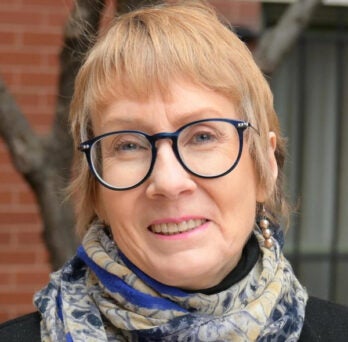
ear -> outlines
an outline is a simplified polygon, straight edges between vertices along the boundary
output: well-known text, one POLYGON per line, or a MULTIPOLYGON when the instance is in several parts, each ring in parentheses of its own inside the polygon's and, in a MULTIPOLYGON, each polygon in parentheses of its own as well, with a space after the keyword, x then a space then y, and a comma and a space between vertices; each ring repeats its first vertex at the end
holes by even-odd
POLYGON ((257 202, 262 203, 266 201, 268 196, 271 191, 270 190, 274 188, 278 175, 278 167, 276 159, 275 154, 277 143, 276 134, 272 131, 268 133, 268 147, 267 152, 268 168, 269 168, 271 172, 272 184, 267 185, 271 188, 265 189, 263 185, 260 184, 259 187, 257 194, 257 202))

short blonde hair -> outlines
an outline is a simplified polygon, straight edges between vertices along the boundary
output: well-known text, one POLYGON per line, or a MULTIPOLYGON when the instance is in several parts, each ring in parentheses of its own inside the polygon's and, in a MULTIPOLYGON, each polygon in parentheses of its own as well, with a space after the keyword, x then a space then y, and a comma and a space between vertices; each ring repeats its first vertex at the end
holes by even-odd
MULTIPOLYGON (((260 134, 247 134, 249 145, 260 184, 268 191, 268 198, 264 205, 276 220, 287 215, 287 207, 282 190, 284 158, 285 154, 284 141, 280 134, 278 120, 273 107, 273 97, 267 82, 254 61, 250 52, 243 42, 227 27, 218 18, 214 10, 206 3, 195 1, 185 1, 168 4, 161 4, 132 11, 116 18, 90 51, 76 78, 75 91, 71 105, 71 117, 72 133, 76 147, 83 141, 92 137, 91 114, 100 113, 109 101, 118 97, 129 96, 146 99, 156 90, 164 94, 168 91, 168 85, 179 76, 195 84, 205 86, 230 98, 239 110, 241 118, 248 121, 259 130, 260 134), (277 139, 277 145, 275 153, 279 171, 279 175, 275 187, 273 181, 267 155, 269 130, 275 132, 277 139)), ((70 190, 76 196, 77 229, 81 236, 96 217, 95 205, 97 198, 97 181, 90 171, 82 153, 77 153, 75 160, 74 178, 70 190)))

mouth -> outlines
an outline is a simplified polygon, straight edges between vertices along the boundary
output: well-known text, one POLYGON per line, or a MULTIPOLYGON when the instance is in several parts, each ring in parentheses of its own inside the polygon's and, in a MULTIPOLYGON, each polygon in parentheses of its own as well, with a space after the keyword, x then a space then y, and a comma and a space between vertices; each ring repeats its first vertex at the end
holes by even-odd
POLYGON ((148 228, 152 233, 164 235, 172 235, 185 233, 195 229, 208 221, 207 219, 189 219, 191 220, 187 220, 177 223, 173 222, 165 223, 151 224, 148 228))

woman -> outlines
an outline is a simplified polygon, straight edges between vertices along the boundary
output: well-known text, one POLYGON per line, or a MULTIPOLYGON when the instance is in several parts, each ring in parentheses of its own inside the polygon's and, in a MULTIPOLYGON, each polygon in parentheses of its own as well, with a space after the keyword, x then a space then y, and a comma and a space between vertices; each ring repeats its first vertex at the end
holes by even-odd
POLYGON ((183 4, 159 5, 138 10, 117 18, 89 54, 77 77, 71 109, 72 130, 77 150, 75 176, 71 189, 77 204, 77 228, 83 240, 76 256, 59 271, 53 274, 49 285, 35 295, 35 303, 41 315, 27 317, 18 331, 40 331, 42 341, 334 341, 347 340, 347 309, 308 297, 282 253, 282 231, 275 223, 287 218, 287 207, 282 190, 282 176, 285 152, 269 87, 244 44, 228 29, 220 23, 212 9, 199 2, 183 4), (326 324, 336 314, 334 326, 326 324))

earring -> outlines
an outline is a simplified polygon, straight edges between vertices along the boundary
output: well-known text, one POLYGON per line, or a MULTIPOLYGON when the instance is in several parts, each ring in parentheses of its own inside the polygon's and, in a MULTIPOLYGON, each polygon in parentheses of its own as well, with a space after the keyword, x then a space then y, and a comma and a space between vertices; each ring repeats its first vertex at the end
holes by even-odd
POLYGON ((265 240, 264 241, 264 246, 269 249, 273 246, 272 236, 272 232, 270 228, 269 227, 270 223, 266 215, 266 211, 264 205, 262 205, 261 213, 261 217, 259 223, 259 225, 262 231, 262 234, 265 240))

